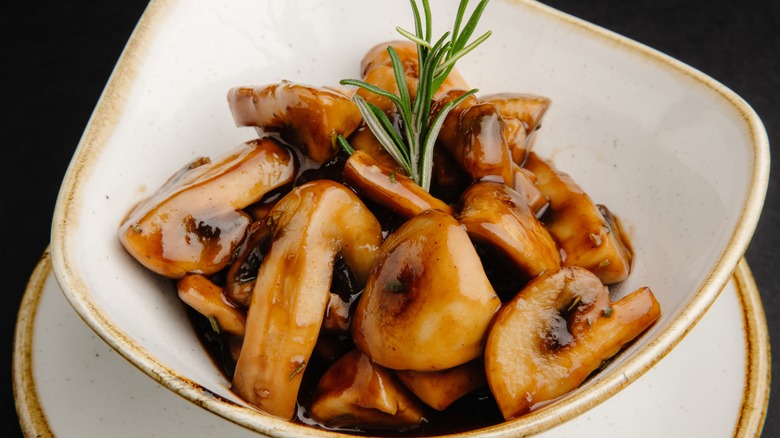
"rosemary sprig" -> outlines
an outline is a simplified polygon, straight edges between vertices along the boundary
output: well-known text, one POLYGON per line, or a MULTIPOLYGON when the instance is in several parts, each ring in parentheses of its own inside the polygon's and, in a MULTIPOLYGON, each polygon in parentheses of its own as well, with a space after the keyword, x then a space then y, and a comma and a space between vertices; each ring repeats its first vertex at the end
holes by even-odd
MULTIPOLYGON (((382 110, 356 94, 354 99, 367 125, 381 144, 415 182, 426 190, 430 191, 434 145, 444 120, 451 109, 478 90, 472 89, 445 105, 432 121, 430 115, 432 97, 451 71, 457 61, 487 39, 493 33, 489 31, 468 43, 489 0, 481 0, 461 30, 461 26, 469 0, 461 0, 452 32, 447 32, 434 43, 431 38, 432 28, 431 12, 428 0, 422 0, 423 22, 416 0, 410 0, 414 17, 415 33, 410 32, 400 27, 395 28, 399 33, 416 44, 418 53, 418 84, 416 96, 411 100, 402 63, 396 51, 389 45, 387 49, 393 67, 394 77, 399 91, 397 95, 360 80, 346 79, 341 81, 341 85, 353 85, 389 99, 396 106, 401 122, 395 125, 382 110)), ((339 142, 350 155, 353 151, 345 139, 339 135, 339 142)))

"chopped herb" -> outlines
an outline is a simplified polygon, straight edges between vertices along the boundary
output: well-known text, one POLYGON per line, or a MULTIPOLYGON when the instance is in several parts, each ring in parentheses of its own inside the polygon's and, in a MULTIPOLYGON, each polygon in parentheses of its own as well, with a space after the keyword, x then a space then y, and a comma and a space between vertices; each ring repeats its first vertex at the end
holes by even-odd
POLYGON ((338 142, 345 151, 347 154, 351 156, 355 151, 354 149, 344 137, 340 134, 338 134, 337 138, 338 142))
POLYGON ((611 307, 607 307, 607 308, 603 310, 603 313, 604 317, 609 318, 612 316, 613 310, 611 307))
POLYGON ((405 293, 406 289, 403 283, 399 281, 392 281, 385 284, 385 290, 396 293, 405 293))
POLYGON ((221 334, 221 331, 220 326, 218 320, 213 316, 209 316, 208 319, 212 329, 216 334, 221 334))
POLYGON ((598 268, 606 267, 611 265, 611 263, 609 259, 606 259, 599 263, 598 268))
POLYGON ((296 375, 303 371, 306 366, 306 362, 301 362, 291 373, 288 379, 288 380, 292 380, 296 375))
POLYGON ((395 172, 391 172, 389 176, 391 184, 394 185, 396 182, 396 176, 395 172))
POLYGON ((567 308, 566 311, 566 313, 570 313, 576 306, 580 301, 581 300, 581 296, 578 295, 567 308))
POLYGON ((132 226, 134 232, 140 234, 142 231, 142 229, 140 225, 138 224, 134 224, 133 227, 132 226))
POLYGON ((268 216, 266 220, 266 226, 270 228, 272 228, 276 225, 282 214, 282 212, 278 211, 277 211, 273 214, 268 216))

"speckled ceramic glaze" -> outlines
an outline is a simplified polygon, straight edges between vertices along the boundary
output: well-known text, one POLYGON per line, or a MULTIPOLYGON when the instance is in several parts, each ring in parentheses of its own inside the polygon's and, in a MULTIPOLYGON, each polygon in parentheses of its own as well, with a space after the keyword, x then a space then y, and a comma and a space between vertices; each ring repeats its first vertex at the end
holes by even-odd
MULTIPOLYGON (((612 396, 663 358, 699 320, 729 279, 752 235, 764 197, 768 176, 768 144, 763 126, 747 104, 720 84, 689 67, 635 43, 529 1, 496 1, 490 3, 480 26, 495 31, 490 40, 459 63, 460 74, 483 93, 530 92, 550 97, 554 103, 536 140, 536 150, 572 176, 596 200, 620 216, 633 242, 636 256, 631 277, 613 290, 613 300, 645 284, 653 289, 662 306, 663 318, 602 372, 565 397, 522 418, 479 432, 510 436, 539 432, 575 417, 612 396)), ((95 332, 141 370, 189 400, 250 429, 272 435, 329 435, 266 416, 245 404, 229 390, 230 384, 216 368, 201 346, 170 283, 147 272, 125 253, 116 238, 118 223, 135 203, 152 193, 179 167, 200 155, 215 156, 256 134, 251 128, 236 128, 227 107, 226 90, 237 85, 261 85, 286 79, 317 85, 335 85, 340 78, 357 77, 360 57, 376 43, 395 38, 395 25, 411 26, 407 2, 357 1, 159 1, 152 2, 123 54, 87 128, 65 178, 55 212, 52 234, 52 262, 56 277, 71 305, 95 332)), ((455 7, 448 1, 433 1, 432 5, 438 25, 450 24, 455 7)))
MULTIPOLYGON (((189 437, 198 436, 251 437, 258 434, 195 406, 147 378, 104 343, 81 321, 65 300, 51 272, 51 261, 45 254, 30 280, 18 317, 14 355, 14 386, 21 425, 27 436, 134 437, 140 436, 189 437)), ((677 348, 633 384, 587 413, 539 435, 545 438, 569 437, 596 438, 625 436, 655 438, 661 436, 754 437, 761 428, 769 395, 769 348, 766 323, 759 295, 749 269, 743 261, 712 307, 677 348)))

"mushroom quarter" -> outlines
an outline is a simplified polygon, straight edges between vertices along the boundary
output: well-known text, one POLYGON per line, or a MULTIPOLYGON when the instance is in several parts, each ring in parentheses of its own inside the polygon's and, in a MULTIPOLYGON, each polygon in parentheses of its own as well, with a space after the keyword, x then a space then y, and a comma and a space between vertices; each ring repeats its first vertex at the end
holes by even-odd
POLYGON ((353 335, 356 345, 375 362, 391 369, 429 371, 451 368, 474 359, 481 354, 482 342, 488 326, 500 303, 486 276, 479 258, 463 226, 448 214, 435 210, 429 210, 411 219, 388 238, 381 246, 353 320, 353 335))

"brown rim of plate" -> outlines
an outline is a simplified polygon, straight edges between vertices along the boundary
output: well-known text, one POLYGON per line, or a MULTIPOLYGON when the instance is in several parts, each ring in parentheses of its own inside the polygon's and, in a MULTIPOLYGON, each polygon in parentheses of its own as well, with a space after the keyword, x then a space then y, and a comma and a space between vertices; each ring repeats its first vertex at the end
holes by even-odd
POLYGON ((47 249, 41 257, 28 282, 18 312, 14 335, 14 345, 12 363, 13 388, 16 407, 20 425, 25 436, 32 437, 50 437, 54 435, 49 427, 47 419, 39 400, 32 368, 33 342, 36 315, 46 280, 51 273, 51 260, 47 249))
MULTIPOLYGON (((745 338, 745 353, 746 357, 743 395, 733 437, 753 437, 760 435, 766 414, 769 396, 771 367, 768 330, 760 295, 751 271, 744 257, 732 275, 741 309, 745 338)), ((53 273, 48 249, 42 256, 30 278, 19 309, 15 330, 12 368, 14 393, 17 411, 22 429, 26 436, 47 437, 54 436, 39 400, 32 368, 33 343, 36 315, 46 280, 53 273)))

